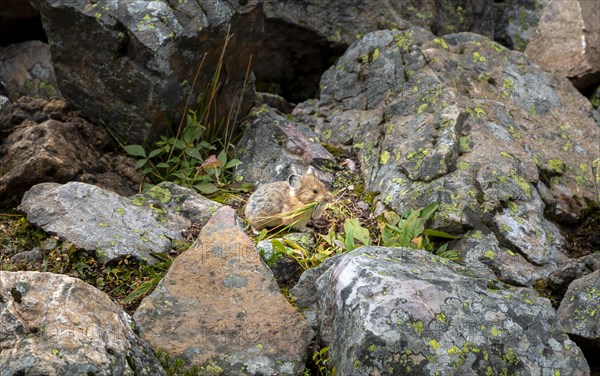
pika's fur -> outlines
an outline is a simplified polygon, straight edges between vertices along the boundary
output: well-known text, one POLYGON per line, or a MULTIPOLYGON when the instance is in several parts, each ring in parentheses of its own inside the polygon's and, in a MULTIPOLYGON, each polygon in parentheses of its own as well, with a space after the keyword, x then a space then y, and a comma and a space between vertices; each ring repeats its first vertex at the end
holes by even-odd
POLYGON ((254 232, 258 233, 261 229, 288 225, 293 223, 292 228, 304 231, 310 219, 317 219, 321 217, 328 203, 330 203, 333 197, 320 180, 312 166, 301 176, 294 174, 290 175, 287 181, 280 181, 262 185, 250 196, 245 210, 245 214, 254 232), (284 214, 314 202, 319 202, 311 211, 299 216, 292 216, 284 214))

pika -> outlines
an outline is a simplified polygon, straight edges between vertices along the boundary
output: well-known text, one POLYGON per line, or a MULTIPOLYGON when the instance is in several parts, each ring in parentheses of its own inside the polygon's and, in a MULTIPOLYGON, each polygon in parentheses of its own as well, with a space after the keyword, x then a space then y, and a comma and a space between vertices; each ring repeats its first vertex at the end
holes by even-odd
POLYGON ((295 174, 290 175, 287 181, 280 181, 262 185, 251 195, 246 206, 245 213, 254 234, 265 228, 291 225, 292 228, 304 231, 310 219, 317 219, 321 217, 328 203, 332 201, 333 196, 319 179, 314 169, 311 165, 302 177, 295 174), (314 202, 318 204, 309 210, 298 213, 288 213, 314 202))

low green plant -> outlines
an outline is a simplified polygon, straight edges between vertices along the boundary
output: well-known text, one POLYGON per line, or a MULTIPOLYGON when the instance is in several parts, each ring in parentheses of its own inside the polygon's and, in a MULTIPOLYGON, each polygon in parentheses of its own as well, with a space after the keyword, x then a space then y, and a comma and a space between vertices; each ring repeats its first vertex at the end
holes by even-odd
MULTIPOLYGON (((312 359, 317 376, 336 376, 336 368, 332 367, 330 370, 328 366, 331 360, 328 353, 329 351, 329 347, 324 347, 314 352, 312 356, 312 359)), ((304 376, 309 376, 313 374, 311 369, 306 368, 304 372, 304 376)))
POLYGON ((141 145, 125 145, 125 151, 129 154, 139 158, 135 167, 142 170, 143 175, 149 177, 151 181, 171 181, 180 185, 193 188, 201 193, 208 194, 215 193, 219 188, 231 183, 229 172, 241 163, 238 159, 229 159, 226 148, 220 151, 217 155, 213 154, 216 148, 207 141, 205 135, 206 127, 199 122, 196 113, 190 110, 187 119, 186 124, 179 137, 162 135, 155 145, 155 149, 147 153, 141 145))
MULTIPOLYGON (((370 230, 362 225, 357 218, 346 219, 343 226, 344 231, 338 234, 331 227, 326 235, 319 234, 317 244, 313 250, 309 250, 288 239, 274 238, 279 232, 272 235, 272 246, 275 252, 290 258, 295 261, 305 270, 318 266, 329 257, 346 252, 349 252, 361 246, 369 246, 374 244, 387 247, 405 247, 426 250, 438 256, 455 261, 459 260, 459 251, 447 249, 448 241, 437 248, 432 238, 451 240, 457 237, 442 231, 425 228, 425 223, 433 216, 439 205, 435 203, 421 209, 414 210, 409 209, 400 215, 392 211, 385 212, 378 220, 378 234, 372 234, 370 230)), ((257 242, 268 237, 267 230, 262 230, 257 239, 257 242)))
MULTIPOLYGON (((223 189, 232 189, 232 171, 242 162, 232 157, 235 150, 233 146, 234 136, 234 129, 242 100, 237 100, 237 106, 231 106, 227 114, 218 113, 217 99, 221 84, 221 75, 226 49, 232 37, 228 30, 217 65, 211 80, 202 90, 197 99, 197 107, 195 111, 186 107, 174 134, 168 134, 171 128, 167 128, 167 134, 162 135, 149 152, 144 146, 136 144, 123 146, 128 155, 138 158, 135 169, 141 169, 142 174, 149 183, 144 184, 144 189, 151 187, 155 182, 170 181, 180 185, 193 188, 202 194, 211 194, 223 189)), ((204 62, 206 54, 200 63, 193 81, 186 103, 189 103, 204 62)), ((245 80, 240 93, 244 92, 250 73, 251 60, 249 61, 245 80)), ((234 189, 246 191, 248 187, 242 185, 234 189)))
POLYGON ((407 247, 426 250, 441 257, 456 261, 459 257, 459 251, 447 250, 448 244, 447 242, 437 248, 431 238, 439 238, 451 240, 459 238, 442 231, 425 228, 425 223, 432 217, 439 206, 437 203, 433 203, 424 208, 415 210, 408 209, 400 215, 392 211, 385 212, 379 220, 379 226, 380 234, 378 243, 386 247, 407 247))

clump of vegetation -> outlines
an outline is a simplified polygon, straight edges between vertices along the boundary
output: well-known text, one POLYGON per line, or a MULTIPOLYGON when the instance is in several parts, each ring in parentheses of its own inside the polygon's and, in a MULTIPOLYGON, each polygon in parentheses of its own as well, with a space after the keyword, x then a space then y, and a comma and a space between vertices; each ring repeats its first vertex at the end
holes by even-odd
MULTIPOLYGON (((271 236, 271 243, 275 252, 288 257, 295 261, 305 270, 317 266, 331 256, 351 251, 361 246, 369 246, 373 245, 389 247, 406 247, 416 249, 422 249, 441 257, 455 261, 459 261, 459 251, 447 249, 449 240, 457 239, 457 237, 442 231, 425 228, 426 222, 431 219, 439 206, 436 202, 424 208, 415 210, 408 209, 400 215, 392 211, 388 211, 376 219, 377 228, 371 230, 361 224, 359 220, 355 218, 346 219, 343 223, 343 231, 335 232, 333 223, 326 235, 318 234, 318 243, 314 249, 308 250, 290 239, 274 238, 290 226, 284 227, 271 236), (434 239, 442 239, 447 241, 441 245, 437 245, 434 239)), ((268 232, 263 230, 258 237, 257 242, 268 237, 268 232)))
MULTIPOLYGON (((102 291, 106 292, 114 300, 118 302, 130 313, 134 311, 141 300, 167 272, 173 260, 173 255, 156 254, 160 261, 151 265, 131 257, 125 257, 117 261, 105 265, 98 262, 94 255, 85 250, 77 249, 72 243, 60 241, 56 238, 33 226, 19 213, 0 214, 0 270, 7 271, 37 271, 64 274, 81 279, 102 291), (140 287, 151 285, 148 289, 140 291, 140 287)), ((192 243, 180 243, 173 251, 174 255, 181 253, 192 243)))
MULTIPOLYGON (((228 33, 216 68, 211 81, 201 92, 197 100, 197 109, 187 109, 174 133, 162 135, 148 151, 144 146, 135 144, 124 146, 125 151, 138 159, 135 169, 140 169, 146 181, 141 190, 147 190, 154 184, 164 181, 170 181, 182 186, 189 187, 208 195, 224 190, 233 190, 232 172, 241 162, 234 157, 234 130, 241 102, 240 98, 237 108, 233 105, 225 117, 217 112, 217 95, 221 87, 220 78, 226 49, 232 36, 228 33)), ((205 55, 199 66, 190 91, 191 96, 204 62, 205 55)), ((250 61, 241 93, 244 92, 250 72, 250 61)), ((247 191, 247 186, 236 186, 235 189, 247 191)))
POLYGON ((304 373, 305 376, 315 375, 322 376, 336 376, 336 370, 335 366, 330 368, 330 363, 331 359, 329 356, 329 346, 326 347, 323 347, 315 351, 312 356, 312 361, 309 367, 305 368, 304 373))

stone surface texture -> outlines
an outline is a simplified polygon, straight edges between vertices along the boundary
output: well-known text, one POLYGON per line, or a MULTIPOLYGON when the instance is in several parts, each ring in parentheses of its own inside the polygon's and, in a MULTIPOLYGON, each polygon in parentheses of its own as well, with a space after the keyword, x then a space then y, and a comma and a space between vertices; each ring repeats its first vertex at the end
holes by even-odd
POLYGON ((588 211, 597 205, 596 186, 592 172, 600 154, 600 129, 589 101, 578 92, 567 79, 545 73, 530 62, 522 53, 511 51, 484 37, 469 33, 453 34, 438 38, 422 28, 414 28, 404 31, 376 31, 351 45, 347 52, 322 76, 320 100, 301 103, 294 111, 296 121, 310 125, 324 142, 341 147, 349 146, 357 153, 363 177, 369 190, 380 193, 379 200, 400 213, 408 207, 424 207, 433 202, 441 204, 432 227, 458 234, 473 235, 468 247, 460 247, 466 259, 490 265, 490 270, 508 282, 531 286, 536 279, 545 277, 565 261, 564 239, 554 222, 570 225, 581 222, 588 211))
POLYGON ((77 248, 94 251, 99 260, 105 263, 129 255, 153 264, 157 260, 151 253, 168 253, 174 241, 183 239, 182 232, 191 226, 190 220, 182 216, 173 217, 160 203, 165 199, 166 194, 159 190, 155 190, 157 198, 155 203, 144 206, 148 199, 143 196, 128 198, 92 185, 76 182, 71 182, 63 185, 55 183, 44 183, 36 185, 26 193, 18 209, 26 213, 28 221, 40 227, 50 234, 55 235, 74 244, 77 248))
POLYGON ((280 292, 271 272, 262 261, 252 242, 238 226, 238 220, 233 209, 229 207, 222 207, 202 230, 198 239, 191 248, 177 258, 167 274, 152 294, 144 299, 133 316, 154 349, 164 349, 174 358, 183 359, 187 366, 195 366, 204 369, 219 369, 224 375, 302 375, 307 354, 307 347, 314 334, 302 317, 286 300, 280 292))
POLYGON ((530 58, 544 70, 556 72, 570 79, 577 88, 581 90, 592 89, 600 83, 600 21, 600 2, 592 0, 580 0, 574 1, 552 0, 544 9, 538 26, 525 52, 530 58))
POLYGON ((468 268, 440 258, 424 251, 398 248, 363 247, 332 259, 320 270, 302 278, 292 292, 299 295, 298 306, 315 316, 319 330, 319 340, 330 347, 329 354, 338 374, 345 375, 401 374, 422 375, 485 374, 588 375, 590 371, 581 351, 561 329, 555 312, 548 300, 539 297, 533 289, 512 287, 481 276, 476 269, 468 268))
POLYGON ((46 100, 22 97, 5 108, 0 114, 0 207, 12 207, 17 205, 26 191, 36 184, 46 182, 65 183, 71 181, 80 181, 100 186, 126 196, 134 194, 141 179, 140 173, 134 169, 135 160, 124 155, 121 150, 117 150, 114 141, 104 128, 92 124, 73 111, 65 101, 57 98, 46 100))
POLYGON ((120 1, 102 0, 92 3, 69 0, 33 0, 32 2, 40 11, 44 28, 49 38, 53 63, 60 92, 88 117, 97 123, 104 122, 127 144, 156 140, 167 125, 178 123, 186 108, 188 99, 194 99, 212 78, 224 45, 228 27, 232 36, 228 43, 220 76, 220 88, 217 100, 217 109, 223 116, 243 97, 240 113, 245 113, 254 95, 252 82, 244 87, 250 56, 262 34, 262 18, 256 0, 241 3, 219 0, 203 2, 154 0, 130 0, 120 1), (196 83, 194 78, 201 64, 201 74, 196 83))
POLYGON ((597 355, 600 350, 600 320, 597 318, 600 313, 600 269, 593 273, 576 280, 570 284, 558 310, 558 316, 563 329, 566 332, 577 342, 584 352, 589 353, 590 362, 600 363, 597 358, 597 355))
POLYGON ((275 110, 264 105, 261 107, 253 109, 249 119, 245 124, 246 129, 236 148, 238 159, 243 162, 236 170, 236 178, 256 185, 287 180, 292 173, 302 175, 311 164, 318 170, 321 181, 330 184, 333 178, 332 174, 324 171, 332 166, 335 158, 320 144, 319 136, 304 124, 300 124, 289 120, 283 115, 275 110))
POLYGON ((27 95, 34 97, 48 98, 61 95, 58 89, 49 51, 49 45, 40 41, 32 40, 4 47, 0 47, 0 80, 5 86, 4 91, 11 100, 16 101, 19 97, 27 95))
POLYGON ((95 375, 99 376, 120 375, 161 376, 166 374, 155 357, 150 346, 134 332, 135 326, 128 315, 104 293, 76 278, 57 274, 34 272, 0 272, 0 375, 33 375, 66 376, 95 375))

